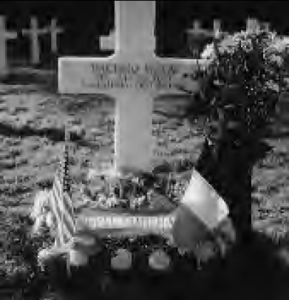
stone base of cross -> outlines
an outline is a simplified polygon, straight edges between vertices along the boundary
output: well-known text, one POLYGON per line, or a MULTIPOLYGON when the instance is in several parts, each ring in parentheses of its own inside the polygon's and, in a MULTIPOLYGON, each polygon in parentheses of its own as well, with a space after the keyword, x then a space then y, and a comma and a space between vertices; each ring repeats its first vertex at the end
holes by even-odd
POLYGON ((59 58, 59 91, 63 93, 84 94, 107 94, 115 98, 116 102, 115 119, 115 169, 117 173, 128 169, 132 170, 151 171, 154 146, 154 141, 152 133, 152 125, 153 103, 155 97, 162 94, 184 93, 176 89, 175 84, 183 73, 191 73, 199 67, 194 60, 166 58, 157 57, 154 52, 155 48, 154 26, 155 16, 155 1, 115 1, 115 20, 116 24, 115 39, 115 54, 107 58, 91 58, 69 57, 59 58))

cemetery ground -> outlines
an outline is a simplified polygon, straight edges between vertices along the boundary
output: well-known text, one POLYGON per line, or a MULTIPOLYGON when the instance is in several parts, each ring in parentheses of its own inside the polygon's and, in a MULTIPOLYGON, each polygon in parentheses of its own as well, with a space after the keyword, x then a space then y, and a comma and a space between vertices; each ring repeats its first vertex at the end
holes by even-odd
MULTIPOLYGON (((26 72, 25 70, 9 77, 0 87, 0 246, 0 299, 25 299, 20 289, 27 289, 27 299, 40 299, 37 295, 41 281, 34 278, 38 274, 29 264, 33 259, 33 250, 27 241, 22 245, 23 232, 29 232, 30 226, 27 216, 36 191, 45 187, 48 182, 52 182, 57 163, 60 156, 64 137, 63 125, 68 124, 72 131, 72 159, 71 169, 74 197, 78 197, 78 189, 89 168, 95 166, 98 160, 111 160, 113 156, 113 130, 114 104, 113 100, 102 96, 74 95, 58 95, 55 75, 48 73, 26 72), (29 293, 29 284, 34 285, 29 293)), ((284 266, 289 266, 289 138, 289 106, 285 101, 282 105, 281 113, 268 141, 273 148, 266 158, 254 168, 254 201, 252 211, 255 230, 265 233, 274 243, 282 246, 278 252, 284 266)), ((166 113, 173 112, 177 109, 183 109, 190 98, 172 96, 155 100, 154 129, 159 156, 163 155, 173 161, 186 157, 195 161, 200 153, 200 148, 204 139, 201 132, 202 123, 197 123, 192 127, 184 120, 178 120, 166 116, 166 113)), ((272 283, 272 290, 275 283, 267 279, 263 283, 264 288, 272 283)), ((157 157, 155 164, 160 164, 164 157, 157 157)), ((280 288, 285 290, 285 286, 279 280, 280 288)))

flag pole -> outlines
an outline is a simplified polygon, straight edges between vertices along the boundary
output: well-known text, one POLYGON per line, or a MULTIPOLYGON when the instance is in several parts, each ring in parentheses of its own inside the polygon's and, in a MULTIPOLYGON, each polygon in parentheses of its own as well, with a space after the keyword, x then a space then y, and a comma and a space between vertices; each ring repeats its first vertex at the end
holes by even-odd
MULTIPOLYGON (((62 157, 65 162, 66 156, 67 154, 68 156, 68 150, 70 139, 70 133, 66 126, 64 126, 64 146, 63 157, 62 157)), ((66 269, 68 277, 71 277, 71 268, 70 266, 68 253, 67 253, 65 258, 66 262, 66 269)), ((63 229, 63 224, 64 226, 63 217, 63 210, 61 215, 62 221, 62 231, 63 229)), ((69 157, 67 157, 68 161, 68 165, 69 163, 69 157)))
MULTIPOLYGON (((69 137, 69 135, 68 135, 66 126, 64 126, 64 144, 62 156, 62 163, 65 163, 65 159, 66 151, 67 140, 69 137)), ((63 209, 61 212, 61 224, 62 232, 64 232, 64 225, 63 216, 64 218, 63 209)), ((65 243, 64 239, 64 235, 62 235, 62 247, 63 247, 65 243)), ((62 190, 63 188, 63 182, 62 183, 62 190)), ((63 190, 62 192, 62 198, 63 196, 63 190)), ((63 176, 62 179, 63 180, 63 176)), ((63 203, 63 200, 62 201, 63 203)))

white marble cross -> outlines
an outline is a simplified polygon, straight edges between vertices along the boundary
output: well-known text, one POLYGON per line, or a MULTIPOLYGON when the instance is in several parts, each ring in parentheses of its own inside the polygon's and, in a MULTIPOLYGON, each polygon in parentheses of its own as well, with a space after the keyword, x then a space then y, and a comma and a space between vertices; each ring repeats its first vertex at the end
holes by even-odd
POLYGON ((201 21, 199 20, 194 20, 193 24, 193 28, 191 28, 187 29, 187 33, 191 35, 199 37, 199 36, 206 37, 214 37, 216 32, 221 30, 221 24, 220 20, 215 19, 213 23, 213 29, 211 30, 204 28, 201 25, 201 21))
POLYGON ((17 32, 15 32, 7 31, 6 26, 6 20, 5 16, 0 16, 0 73, 1 75, 5 75, 7 72, 7 41, 11 39, 16 39, 17 37, 17 32))
POLYGON ((222 35, 223 36, 227 34, 221 30, 221 21, 217 19, 214 19, 213 22, 213 29, 211 30, 206 29, 201 26, 201 22, 198 20, 194 20, 193 24, 193 28, 190 28, 186 30, 186 33, 192 37, 192 39, 197 38, 214 38, 214 37, 222 35))
POLYGON ((255 31, 260 28, 260 25, 257 19, 252 18, 248 18, 246 22, 246 30, 249 31, 255 31))
POLYGON ((53 18, 51 21, 50 26, 46 29, 48 29, 48 33, 50 33, 51 43, 51 52, 55 54, 56 53, 58 52, 58 35, 63 33, 64 31, 64 29, 60 27, 57 26, 57 19, 53 18))
MULTIPOLYGON (((116 102, 115 117, 115 171, 120 172, 125 168, 151 171, 154 146, 155 142, 152 133, 152 125, 153 103, 155 97, 162 94, 184 93, 174 88, 182 73, 191 72, 198 67, 195 60, 171 58, 163 58, 155 56, 155 1, 115 1, 115 52, 112 56, 96 58, 74 57, 64 57, 59 59, 59 93, 88 94, 107 94, 114 97, 116 102)), ((199 85, 196 83, 196 90, 199 85)))
POLYGON ((103 50, 114 50, 115 48, 115 31, 111 31, 109 35, 107 36, 101 36, 100 39, 100 49, 103 50))
POLYGON ((199 43, 203 40, 210 38, 220 38, 221 36, 225 36, 225 33, 221 32, 221 21, 217 19, 214 19, 213 24, 213 29, 211 30, 202 27, 201 25, 202 25, 200 20, 194 20, 193 25, 193 27, 186 30, 186 32, 188 37, 188 41, 190 48, 192 52, 195 56, 199 56, 201 49, 202 45, 199 43))
POLYGON ((47 33, 47 29, 39 29, 37 17, 31 17, 30 22, 30 28, 28 29, 23 29, 21 34, 29 36, 31 43, 31 63, 36 65, 39 64, 40 60, 40 47, 39 36, 40 36, 47 33))

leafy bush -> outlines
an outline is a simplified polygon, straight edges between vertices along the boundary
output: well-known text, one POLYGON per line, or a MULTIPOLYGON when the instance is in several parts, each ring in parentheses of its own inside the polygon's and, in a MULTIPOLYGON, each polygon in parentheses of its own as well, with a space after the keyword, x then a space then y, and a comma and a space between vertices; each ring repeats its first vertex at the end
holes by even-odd
POLYGON ((248 30, 229 35, 208 45, 202 54, 202 57, 206 62, 205 72, 203 74, 203 91, 208 105, 207 108, 228 108, 226 118, 241 123, 246 130, 253 133, 265 127, 269 123, 274 112, 280 94, 287 86, 286 76, 288 75, 288 68, 289 39, 280 36, 275 32, 258 27, 254 30, 248 30))
POLYGON ((39 300, 49 288, 48 279, 47 274, 39 268, 37 258, 38 251, 51 242, 48 233, 44 232, 42 236, 32 237, 29 230, 32 224, 32 223, 28 216, 16 215, 7 215, 5 219, 6 221, 4 230, 5 234, 2 247, 6 256, 5 261, 10 263, 10 269, 6 268, 5 273, 4 288, 9 289, 16 299, 20 299, 39 300))

